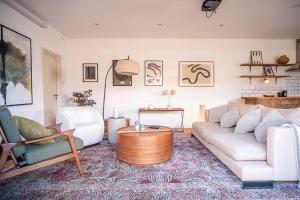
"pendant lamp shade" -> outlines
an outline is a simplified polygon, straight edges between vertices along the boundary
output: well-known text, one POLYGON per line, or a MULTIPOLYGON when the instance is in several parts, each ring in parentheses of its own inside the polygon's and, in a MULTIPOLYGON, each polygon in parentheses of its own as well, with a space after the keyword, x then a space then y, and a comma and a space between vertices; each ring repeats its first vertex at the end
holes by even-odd
POLYGON ((124 60, 119 60, 116 65, 115 72, 122 75, 136 75, 140 73, 140 68, 138 63, 130 59, 122 59, 124 60))

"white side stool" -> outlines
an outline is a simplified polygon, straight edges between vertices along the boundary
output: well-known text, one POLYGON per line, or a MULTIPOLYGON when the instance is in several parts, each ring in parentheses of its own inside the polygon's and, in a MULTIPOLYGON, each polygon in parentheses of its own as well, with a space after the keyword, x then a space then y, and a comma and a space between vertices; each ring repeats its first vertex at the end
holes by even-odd
POLYGON ((108 138, 109 142, 115 144, 117 141, 117 131, 119 128, 126 127, 126 118, 122 117, 116 118, 111 117, 109 118, 108 119, 108 138))

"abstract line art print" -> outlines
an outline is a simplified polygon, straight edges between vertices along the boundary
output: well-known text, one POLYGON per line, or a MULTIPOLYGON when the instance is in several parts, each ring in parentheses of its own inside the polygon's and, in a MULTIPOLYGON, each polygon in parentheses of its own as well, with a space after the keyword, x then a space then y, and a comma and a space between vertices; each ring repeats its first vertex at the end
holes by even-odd
POLYGON ((163 84, 163 61, 161 60, 145 60, 145 86, 162 86, 163 84))
POLYGON ((213 87, 214 85, 214 62, 212 61, 180 61, 179 64, 179 86, 184 87, 213 87))

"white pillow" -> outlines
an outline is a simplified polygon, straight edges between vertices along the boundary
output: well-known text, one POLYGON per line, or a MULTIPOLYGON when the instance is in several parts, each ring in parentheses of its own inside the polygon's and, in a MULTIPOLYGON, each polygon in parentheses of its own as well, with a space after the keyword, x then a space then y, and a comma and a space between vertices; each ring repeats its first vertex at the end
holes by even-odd
POLYGON ((225 105, 223 105, 209 109, 209 115, 208 119, 209 117, 208 121, 211 122, 217 123, 220 122, 220 119, 223 114, 227 112, 227 104, 225 105))
POLYGON ((278 110, 273 110, 269 112, 268 112, 261 122, 255 129, 254 133, 258 142, 263 143, 267 141, 267 136, 268 128, 271 127, 276 126, 280 126, 283 124, 291 122, 281 114, 280 113, 278 110))
POLYGON ((223 128, 230 128, 235 126, 240 117, 239 110, 238 108, 234 108, 230 110, 224 114, 222 116, 220 120, 220 126, 223 128))
POLYGON ((257 109, 251 111, 240 118, 237 123, 235 128, 234 133, 238 134, 242 134, 247 133, 254 131, 258 124, 260 123, 261 119, 261 108, 257 108, 257 109))

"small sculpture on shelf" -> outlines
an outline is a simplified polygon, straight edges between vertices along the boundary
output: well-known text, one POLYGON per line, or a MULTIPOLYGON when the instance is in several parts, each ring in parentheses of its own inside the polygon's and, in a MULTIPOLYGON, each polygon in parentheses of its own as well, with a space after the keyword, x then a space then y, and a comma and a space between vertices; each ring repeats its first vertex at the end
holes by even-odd
POLYGON ((168 109, 172 109, 172 101, 171 97, 176 94, 176 91, 174 90, 164 90, 163 93, 163 95, 167 95, 168 97, 168 103, 167 107, 168 109))
POLYGON ((82 92, 73 92, 72 96, 74 97, 69 98, 69 100, 68 101, 77 105, 78 106, 92 106, 96 104, 95 100, 90 99, 90 98, 92 95, 92 90, 87 90, 82 92))

